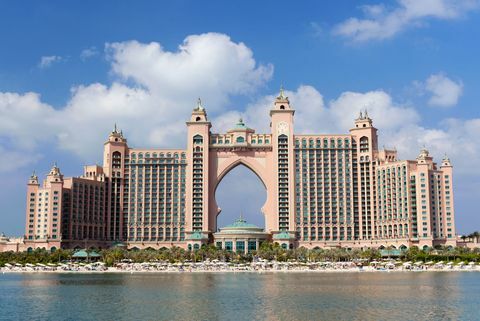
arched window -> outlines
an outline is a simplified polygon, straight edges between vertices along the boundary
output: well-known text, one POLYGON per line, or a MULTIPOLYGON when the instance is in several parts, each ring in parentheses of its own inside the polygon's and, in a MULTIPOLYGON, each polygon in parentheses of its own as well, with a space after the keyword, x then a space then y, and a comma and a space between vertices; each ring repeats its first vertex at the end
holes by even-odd
POLYGON ((195 144, 203 144, 203 137, 200 135, 195 135, 193 138, 194 145, 195 144))
POLYGON ((285 110, 285 106, 283 105, 281 105, 280 108, 281 110, 285 110))
POLYGON ((364 136, 360 138, 360 152, 367 152, 369 149, 369 145, 368 138, 364 136))
POLYGON ((196 121, 199 122, 197 121, 201 121, 201 117, 196 117, 196 121))
POLYGON ((194 244, 194 250, 199 250, 200 247, 199 244, 194 244))
POLYGON ((244 137, 240 136, 236 138, 236 142, 239 143, 244 143, 245 141, 244 137))

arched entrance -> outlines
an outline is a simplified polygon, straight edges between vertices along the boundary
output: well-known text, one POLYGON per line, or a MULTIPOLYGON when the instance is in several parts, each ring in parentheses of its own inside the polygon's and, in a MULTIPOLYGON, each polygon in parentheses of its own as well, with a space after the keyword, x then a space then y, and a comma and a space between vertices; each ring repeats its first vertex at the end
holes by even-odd
POLYGON ((218 206, 215 194, 220 182, 230 171, 240 165, 243 165, 255 173, 265 188, 266 192, 266 200, 260 210, 265 218, 265 230, 269 232, 277 229, 276 222, 274 215, 274 192, 275 176, 272 175, 273 171, 267 171, 268 166, 271 162, 272 152, 267 150, 242 149, 244 150, 210 150, 209 178, 209 227, 210 231, 217 231, 217 217, 222 209, 218 206))
POLYGON ((230 170, 227 174, 223 176, 217 187, 215 194, 215 199, 221 211, 217 216, 217 230, 228 225, 232 224, 241 217, 243 219, 249 223, 257 226, 263 228, 265 227, 265 218, 261 210, 264 206, 266 201, 266 190, 264 184, 256 174, 250 169, 241 163, 230 170))

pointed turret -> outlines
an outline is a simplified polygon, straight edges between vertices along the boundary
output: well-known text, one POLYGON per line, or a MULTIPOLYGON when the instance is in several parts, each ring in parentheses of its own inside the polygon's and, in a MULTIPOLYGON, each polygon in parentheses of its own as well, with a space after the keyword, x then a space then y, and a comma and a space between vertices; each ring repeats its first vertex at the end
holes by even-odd
POLYGON ((116 142, 125 143, 127 142, 126 138, 124 138, 123 134, 123 130, 121 130, 119 131, 116 123, 114 124, 114 128, 112 131, 109 135, 107 143, 110 142, 116 142))
POLYGON ((35 169, 32 173, 32 174, 29 179, 28 184, 31 185, 39 185, 38 178, 36 174, 35 169))
POLYGON ((416 159, 418 164, 428 164, 430 167, 433 166, 433 158, 429 153, 428 148, 427 150, 425 146, 424 145, 416 159))
POLYGON ((444 158, 442 160, 441 167, 452 167, 450 160, 446 153, 445 152, 444 158))
POLYGON ((288 100, 288 96, 287 98, 284 94, 284 90, 283 85, 281 85, 280 90, 279 97, 278 95, 276 99, 279 100, 288 100))
POLYGON ((59 183, 63 182, 63 175, 58 167, 56 162, 55 161, 51 169, 47 175, 45 181, 45 186, 47 186, 52 183, 59 183))
POLYGON ((193 110, 191 116, 190 122, 207 122, 208 120, 206 111, 202 104, 202 102, 200 98, 198 98, 196 107, 193 110))
POLYGON ((373 127, 373 123, 372 119, 368 116, 368 113, 366 109, 364 113, 361 111, 359 112, 359 116, 356 120, 355 118, 355 128, 368 128, 373 127))

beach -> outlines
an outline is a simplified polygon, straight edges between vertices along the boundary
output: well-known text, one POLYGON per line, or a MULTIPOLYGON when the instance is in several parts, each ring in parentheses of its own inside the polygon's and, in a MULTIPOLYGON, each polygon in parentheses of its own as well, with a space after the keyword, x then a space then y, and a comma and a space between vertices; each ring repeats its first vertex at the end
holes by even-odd
POLYGON ((24 265, 18 264, 8 264, 0 269, 0 273, 199 273, 250 272, 254 273, 273 272, 309 272, 316 273, 377 272, 424 272, 428 271, 437 272, 443 271, 448 272, 480 272, 480 265, 473 262, 468 263, 462 262, 426 262, 374 261, 367 264, 362 264, 358 262, 283 262, 262 260, 250 263, 235 263, 213 260, 202 262, 179 262, 175 263, 163 262, 146 262, 142 263, 120 262, 108 268, 103 262, 86 263, 82 262, 73 262, 57 264, 28 264, 24 265))

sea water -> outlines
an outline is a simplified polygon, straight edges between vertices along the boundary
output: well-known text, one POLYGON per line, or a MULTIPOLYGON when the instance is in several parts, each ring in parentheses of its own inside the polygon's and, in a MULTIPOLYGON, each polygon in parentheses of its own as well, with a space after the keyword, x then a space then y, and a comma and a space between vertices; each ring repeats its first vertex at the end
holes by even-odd
POLYGON ((10 273, 0 274, 0 320, 437 320, 480 320, 480 272, 425 272, 289 273, 270 273, 89 273, 28 273, 20 274, 10 273))

